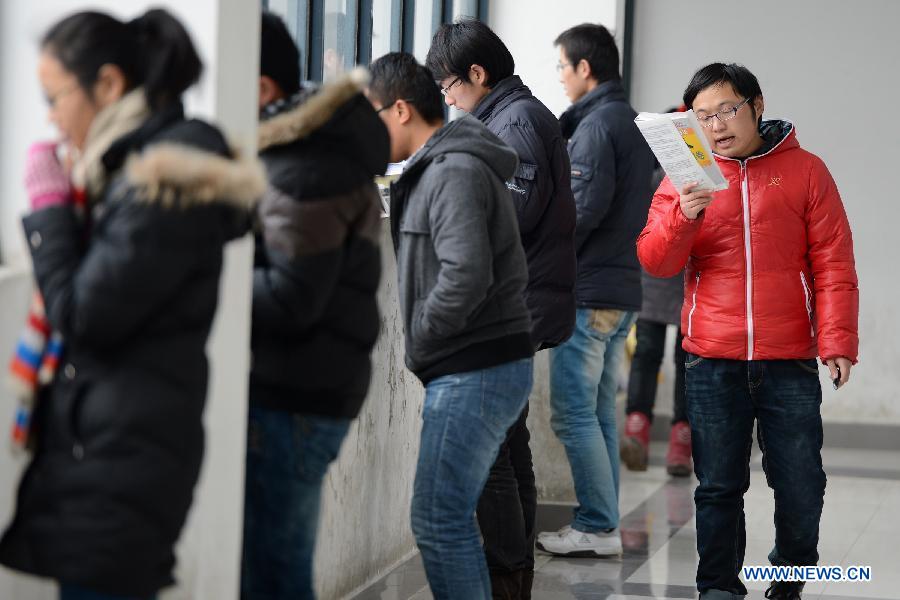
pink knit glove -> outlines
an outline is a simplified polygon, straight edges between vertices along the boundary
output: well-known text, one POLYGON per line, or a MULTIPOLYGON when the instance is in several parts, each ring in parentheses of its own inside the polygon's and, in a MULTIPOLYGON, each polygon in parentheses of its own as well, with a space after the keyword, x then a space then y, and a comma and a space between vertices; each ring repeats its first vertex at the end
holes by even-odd
POLYGON ((51 206, 61 205, 71 202, 72 198, 71 182, 68 175, 56 156, 56 142, 36 142, 28 150, 25 167, 25 188, 31 204, 32 210, 38 210, 51 206))

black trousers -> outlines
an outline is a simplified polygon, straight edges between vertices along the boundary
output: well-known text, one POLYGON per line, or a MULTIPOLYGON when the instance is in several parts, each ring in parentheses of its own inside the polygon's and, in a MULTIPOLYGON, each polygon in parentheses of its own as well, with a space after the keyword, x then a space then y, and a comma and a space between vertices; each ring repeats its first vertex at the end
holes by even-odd
POLYGON ((530 434, 526 425, 528 410, 527 404, 520 417, 509 430, 490 473, 477 507, 477 516, 483 539, 485 553, 489 570, 496 572, 509 572, 534 569, 534 548, 537 496, 531 450, 529 446, 530 434))
MULTIPOLYGON (((637 346, 631 365, 629 378, 626 413, 637 412, 645 413, 652 422, 657 389, 658 375, 664 354, 667 324, 644 320, 638 318, 636 325, 637 346)), ((675 343, 674 356, 675 369, 673 423, 687 420, 685 400, 685 353, 682 347, 683 336, 679 330, 675 343)))

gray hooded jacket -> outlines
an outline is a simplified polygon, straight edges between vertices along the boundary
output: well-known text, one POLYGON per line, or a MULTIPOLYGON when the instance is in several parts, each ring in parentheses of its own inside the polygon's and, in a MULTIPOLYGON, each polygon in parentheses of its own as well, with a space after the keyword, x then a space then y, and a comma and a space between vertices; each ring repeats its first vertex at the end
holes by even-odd
POLYGON ((483 369, 531 356, 530 318, 523 296, 528 277, 524 252, 521 246, 515 208, 505 182, 515 173, 517 155, 473 117, 465 117, 444 126, 417 152, 391 190, 391 228, 398 266, 399 293, 406 334, 406 365, 425 383, 438 376, 483 369))

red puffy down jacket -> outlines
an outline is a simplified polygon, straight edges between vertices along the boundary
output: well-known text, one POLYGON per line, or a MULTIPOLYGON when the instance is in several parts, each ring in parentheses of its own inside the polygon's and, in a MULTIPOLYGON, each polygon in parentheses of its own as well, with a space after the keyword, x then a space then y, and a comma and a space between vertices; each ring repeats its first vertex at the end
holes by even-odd
POLYGON ((781 130, 781 140, 770 151, 743 161, 716 156, 717 163, 730 184, 728 189, 715 193, 713 201, 695 222, 686 219, 679 206, 680 194, 666 177, 654 196, 647 223, 637 242, 640 262, 650 274, 661 277, 673 276, 686 266, 684 301, 681 317, 685 351, 704 357, 744 360, 831 358, 845 357, 856 363, 858 355, 858 290, 850 226, 837 188, 822 159, 800 148, 793 126, 785 122, 770 122, 763 125, 781 130))

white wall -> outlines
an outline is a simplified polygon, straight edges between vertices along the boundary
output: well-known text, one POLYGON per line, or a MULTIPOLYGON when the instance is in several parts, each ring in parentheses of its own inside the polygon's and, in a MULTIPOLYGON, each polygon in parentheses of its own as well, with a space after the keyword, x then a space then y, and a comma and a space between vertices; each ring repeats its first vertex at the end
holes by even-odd
POLYGON ((323 504, 315 564, 317 593, 321 599, 339 598, 383 573, 414 551, 414 542, 409 523, 409 510, 419 446, 424 389, 414 375, 405 368, 403 330, 397 293, 396 263, 390 238, 389 220, 382 221, 382 277, 378 297, 381 313, 381 333, 373 353, 372 385, 363 409, 344 442, 339 459, 333 464, 323 486, 323 504))
MULTIPOLYGON (((243 486, 249 331, 251 239, 234 242, 227 250, 220 291, 220 304, 208 349, 211 365, 210 393, 206 411, 207 453, 194 504, 178 550, 180 585, 164 594, 165 599, 236 598, 239 572, 243 486)), ((44 0, 38 3, 4 2, 0 6, 0 122, 3 143, 0 147, 0 233, 5 266, 0 269, 0 357, 4 366, 20 330, 31 287, 27 256, 21 239, 19 219, 26 206, 21 180, 24 150, 31 141, 54 135, 46 122, 45 103, 41 97, 35 75, 38 42, 44 29, 67 13, 87 6, 66 0, 44 0)), ((187 97, 188 112, 220 122, 233 139, 248 152, 255 153, 256 100, 254 83, 258 71, 258 36, 246 33, 258 31, 258 8, 255 3, 230 0, 200 0, 189 3, 137 0, 95 0, 90 6, 130 19, 151 6, 166 6, 188 26, 207 69, 198 87, 187 97)), ((26 578, 0 569, 0 597, 26 600, 52 598, 54 586, 26 578)), ((12 512, 13 497, 22 463, 0 448, 0 517, 4 526, 12 512)), ((13 414, 11 395, 0 391, 0 425, 13 414)))
POLYGON ((659 111, 678 102, 693 72, 711 61, 740 62, 757 74, 766 99, 766 116, 788 118, 795 123, 801 144, 824 159, 840 188, 853 230, 861 299, 860 322, 860 361, 848 386, 835 393, 825 378, 823 412, 826 421, 900 424, 900 405, 896 401, 900 387, 900 347, 897 343, 900 315, 895 303, 900 295, 897 260, 900 255, 900 238, 896 233, 900 215, 895 176, 900 136, 900 121, 894 116, 893 101, 900 96, 900 78, 896 77, 900 45, 895 26, 900 20, 900 3, 893 0, 862 0, 854 3, 841 0, 761 0, 744 4, 694 0, 675 3, 664 0, 636 1, 632 99, 637 110, 659 111))
MULTIPOLYGON (((558 117, 570 104, 564 93, 555 68, 558 60, 558 51, 552 43, 559 34, 571 27, 586 22, 599 23, 612 30, 617 30, 617 22, 623 13, 621 0, 555 0, 551 3, 540 0, 490 0, 488 21, 490 26, 506 44, 515 59, 517 73, 537 97, 558 117)), ((617 37, 621 49, 621 40, 617 37)))

